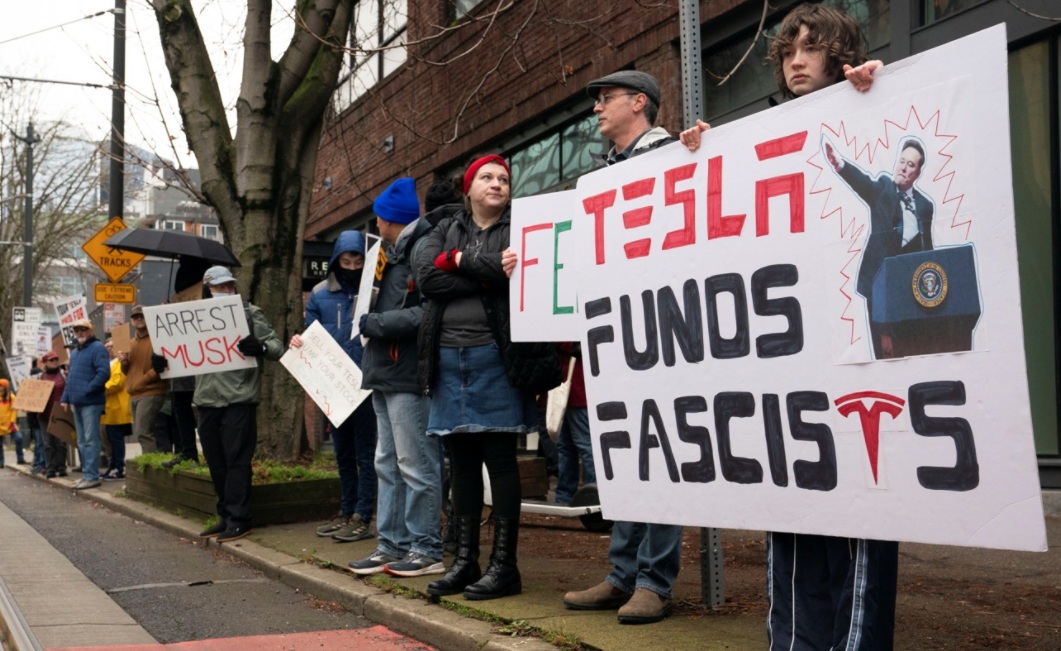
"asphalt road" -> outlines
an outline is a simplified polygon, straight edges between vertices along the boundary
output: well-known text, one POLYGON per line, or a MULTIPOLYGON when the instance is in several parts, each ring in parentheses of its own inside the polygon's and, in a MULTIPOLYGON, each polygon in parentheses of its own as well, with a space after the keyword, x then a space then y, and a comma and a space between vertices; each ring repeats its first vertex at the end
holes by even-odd
POLYGON ((112 512, 48 484, 6 472, 0 475, 0 501, 26 521, 162 644, 213 638, 373 627, 374 623, 349 613, 337 605, 321 602, 261 575, 231 557, 112 512))

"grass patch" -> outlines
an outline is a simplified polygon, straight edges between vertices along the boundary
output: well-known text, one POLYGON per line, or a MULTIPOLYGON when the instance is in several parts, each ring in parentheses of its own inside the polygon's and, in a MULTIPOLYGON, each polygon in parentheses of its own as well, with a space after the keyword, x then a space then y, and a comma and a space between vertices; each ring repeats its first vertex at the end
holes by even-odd
MULTIPOLYGON (((282 463, 274 461, 256 459, 252 463, 252 485, 283 483, 297 481, 339 478, 333 454, 319 456, 310 461, 304 462, 282 463)), ((185 460, 171 468, 164 468, 162 464, 171 460, 176 456, 170 453, 156 452, 139 455, 133 460, 141 473, 148 469, 173 473, 178 470, 202 476, 209 476, 209 468, 204 464, 199 464, 191 460, 185 460)))

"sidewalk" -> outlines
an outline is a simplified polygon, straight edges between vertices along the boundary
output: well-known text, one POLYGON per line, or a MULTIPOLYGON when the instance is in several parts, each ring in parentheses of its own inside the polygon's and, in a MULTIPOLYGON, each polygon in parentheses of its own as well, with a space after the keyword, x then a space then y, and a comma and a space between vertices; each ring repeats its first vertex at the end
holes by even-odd
POLYGON ((156 641, 113 601, 105 592, 95 585, 35 530, 0 502, 0 583, 1 621, 6 623, 5 637, 12 637, 18 651, 28 650, 31 641, 20 636, 21 629, 27 625, 44 649, 74 645, 131 644, 147 644, 156 641))
MULTIPOLYGON (((607 651, 633 649, 691 649, 759 650, 767 647, 762 549, 758 532, 723 532, 723 540, 744 545, 726 558, 727 605, 717 611, 700 607, 699 568, 686 565, 674 590, 678 601, 675 614, 661 623, 643 626, 620 626, 613 611, 581 612, 564 610, 561 599, 565 591, 589 586, 601 580, 607 571, 607 536, 570 528, 557 531, 527 524, 526 515, 520 543, 532 536, 556 536, 570 541, 565 552, 548 553, 548 549, 524 544, 520 551, 520 568, 524 578, 523 595, 485 602, 468 602, 458 596, 430 604, 424 589, 434 576, 404 580, 378 574, 364 581, 343 570, 348 561, 366 556, 375 549, 375 539, 341 544, 314 536, 315 522, 257 528, 249 538, 219 547, 268 575, 319 598, 340 603, 353 612, 442 649, 516 649, 531 651, 557 648, 543 640, 519 634, 530 630, 554 642, 607 651)), ((903 545, 903 564, 910 556, 956 581, 982 582, 996 570, 1019 577, 1035 576, 1061 586, 1061 520, 1047 519, 1053 550, 1047 554, 1026 554, 921 545, 903 545)), ((78 495, 185 538, 196 539, 202 524, 117 495, 123 482, 107 482, 101 488, 82 492, 78 495)), ((1059 497, 1052 493, 1047 500, 1048 512, 1058 513, 1059 497)), ((70 478, 47 480, 50 484, 69 487, 77 476, 75 472, 70 478)), ((10 576, 0 557, 0 570, 5 578, 10 576)), ((11 468, 28 475, 28 465, 11 468)), ((7 528, 0 529, 6 542, 7 528)))

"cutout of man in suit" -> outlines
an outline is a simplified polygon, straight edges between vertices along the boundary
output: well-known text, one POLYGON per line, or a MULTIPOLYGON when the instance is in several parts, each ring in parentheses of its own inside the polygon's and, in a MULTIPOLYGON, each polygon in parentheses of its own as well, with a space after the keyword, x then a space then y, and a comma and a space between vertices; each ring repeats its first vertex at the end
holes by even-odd
MULTIPOLYGON (((871 316, 870 330, 875 358, 880 359, 887 350, 882 350, 882 340, 872 320, 872 284, 885 258, 902 254, 933 250, 931 229, 934 207, 931 199, 913 187, 920 176, 926 159, 923 146, 917 140, 909 139, 900 144, 899 155, 893 176, 883 172, 875 179, 839 156, 828 142, 824 143, 826 156, 836 172, 861 198, 870 209, 871 231, 864 247, 856 285, 857 292, 866 298, 868 311, 871 316)), ((890 348, 886 342, 883 348, 890 348)))

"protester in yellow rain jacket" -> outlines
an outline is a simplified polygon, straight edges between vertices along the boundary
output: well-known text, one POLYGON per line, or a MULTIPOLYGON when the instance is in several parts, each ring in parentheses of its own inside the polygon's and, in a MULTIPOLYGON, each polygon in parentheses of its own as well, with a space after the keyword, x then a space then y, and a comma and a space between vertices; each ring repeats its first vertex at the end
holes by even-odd
POLYGON ((18 461, 24 463, 21 453, 21 434, 17 426, 17 412, 13 406, 15 395, 10 389, 10 382, 5 379, 0 379, 0 468, 4 468, 3 436, 14 434, 17 443, 18 461))
POLYGON ((110 461, 109 469, 100 475, 102 480, 125 480, 125 439, 132 434, 132 416, 130 404, 130 397, 126 388, 126 376, 122 370, 121 363, 124 353, 115 353, 111 339, 105 345, 111 357, 110 370, 110 377, 105 386, 105 408, 101 420, 110 449, 108 457, 110 461))

